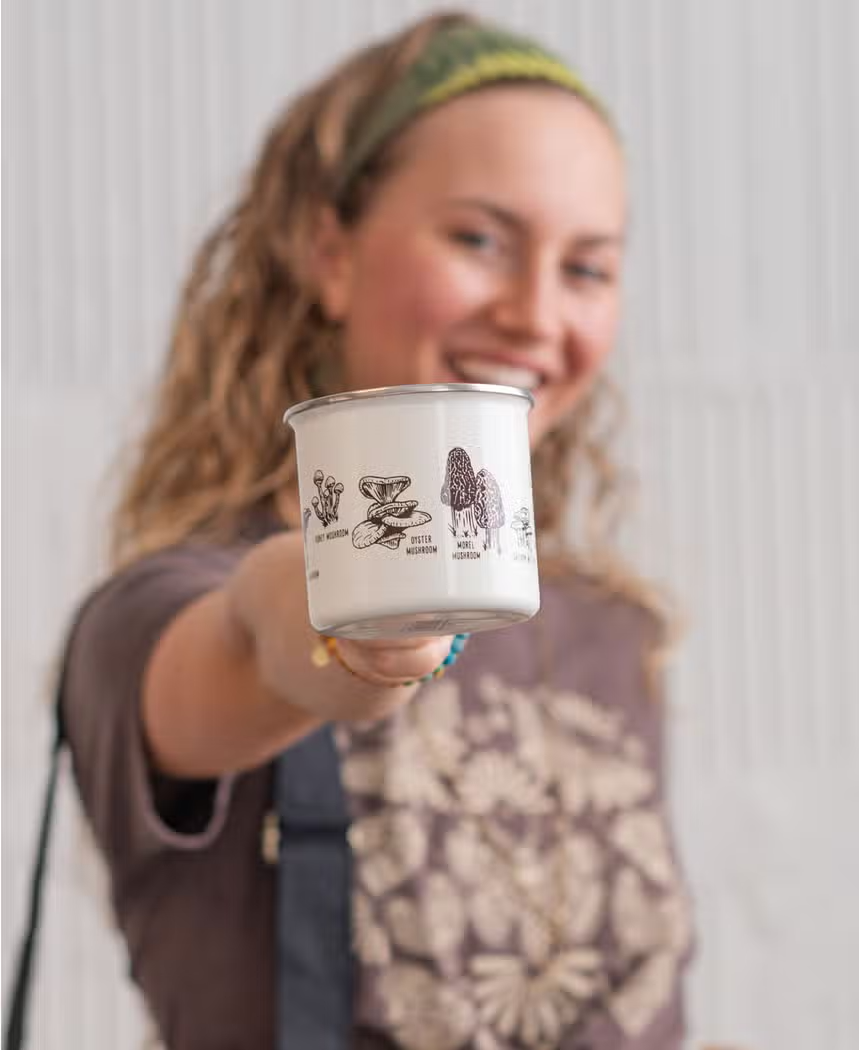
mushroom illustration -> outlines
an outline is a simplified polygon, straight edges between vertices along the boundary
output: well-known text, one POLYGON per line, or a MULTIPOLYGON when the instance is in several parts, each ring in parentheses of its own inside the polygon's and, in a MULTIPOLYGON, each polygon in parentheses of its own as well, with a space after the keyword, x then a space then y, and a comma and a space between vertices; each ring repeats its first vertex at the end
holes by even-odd
POLYGON ((386 535, 387 530, 386 526, 379 522, 364 521, 355 526, 352 533, 352 538, 353 546, 357 549, 363 549, 372 545, 380 541, 386 535))
POLYGON ((514 516, 511 525, 517 536, 518 545, 522 548, 526 549, 530 549, 530 542, 533 535, 530 522, 530 516, 527 508, 523 507, 518 510, 514 516))
POLYGON ((425 512, 416 509, 412 509, 404 513, 393 513, 382 516, 379 520, 391 530, 399 530, 418 527, 428 523, 431 519, 431 515, 425 512))
POLYGON ((378 521, 388 516, 404 517, 412 512, 418 506, 418 501, 410 500, 408 501, 393 501, 387 504, 373 503, 367 511, 367 516, 368 520, 378 521))
POLYGON ((336 483, 334 477, 329 475, 326 479, 324 484, 325 494, 325 506, 326 512, 329 522, 336 520, 336 516, 333 512, 333 490, 336 483))
POLYGON ((388 478, 375 476, 364 476, 359 483, 359 490, 366 498, 384 505, 396 501, 398 496, 411 484, 411 479, 406 476, 396 476, 388 478))
POLYGON ((392 549, 398 548, 407 529, 424 525, 431 520, 431 515, 418 509, 418 500, 400 500, 396 498, 412 483, 408 476, 381 477, 365 476, 359 482, 359 491, 368 499, 372 501, 368 509, 366 520, 360 523, 353 529, 352 542, 356 549, 362 549, 376 544, 392 549))
POLYGON ((476 477, 476 493, 474 503, 474 517, 478 525, 485 530, 484 550, 495 548, 500 554, 500 529, 505 523, 505 516, 500 488, 493 474, 485 469, 481 469, 476 477))
POLYGON ((380 545, 393 549, 397 549, 404 535, 404 531, 396 529, 398 530, 389 530, 381 539, 377 541, 380 545))
POLYGON ((320 501, 319 497, 315 496, 310 501, 317 516, 324 526, 327 524, 326 517, 324 511, 320 505, 320 501))
POLYGON ((338 520, 338 509, 341 496, 344 490, 344 486, 341 482, 337 482, 333 488, 332 520, 338 520))
POLYGON ((326 476, 320 468, 313 473, 313 482, 319 494, 311 499, 311 503, 316 514, 321 523, 325 527, 338 520, 338 511, 340 496, 344 490, 344 486, 331 475, 326 476))
POLYGON ((440 494, 441 502, 451 507, 451 530, 454 536, 460 536, 460 525, 462 525, 462 536, 477 535, 477 525, 475 521, 473 508, 476 492, 476 480, 473 468, 468 455, 460 446, 449 451, 443 485, 440 494))
POLYGON ((319 495, 319 499, 323 514, 325 509, 325 501, 323 489, 324 473, 318 469, 314 472, 313 479, 313 483, 317 488, 319 495))

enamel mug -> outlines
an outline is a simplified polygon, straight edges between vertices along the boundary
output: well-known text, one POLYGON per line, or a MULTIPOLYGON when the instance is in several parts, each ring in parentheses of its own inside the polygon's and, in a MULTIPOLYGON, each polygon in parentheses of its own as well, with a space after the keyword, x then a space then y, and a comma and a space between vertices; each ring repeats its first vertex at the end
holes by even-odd
POLYGON ((310 620, 316 629, 326 634, 356 638, 392 637, 410 634, 437 635, 494 629, 531 618, 540 606, 527 418, 534 400, 526 390, 474 383, 390 387, 327 396, 294 405, 283 416, 295 433, 310 620))

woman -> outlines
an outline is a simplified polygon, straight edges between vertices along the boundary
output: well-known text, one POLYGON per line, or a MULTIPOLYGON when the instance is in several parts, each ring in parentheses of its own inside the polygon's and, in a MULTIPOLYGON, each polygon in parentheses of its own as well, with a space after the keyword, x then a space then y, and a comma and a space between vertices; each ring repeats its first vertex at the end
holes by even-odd
POLYGON ((564 550, 565 511, 575 490, 588 524, 602 524, 616 478, 597 429, 606 392, 600 373, 615 341, 626 218, 624 171, 618 139, 602 106, 571 71, 537 45, 459 15, 429 18, 354 57, 289 107, 269 135, 242 198, 202 247, 184 293, 154 416, 115 518, 116 572, 81 611, 67 655, 63 708, 80 794, 110 868, 115 912, 129 948, 132 969, 167 1045, 174 1049, 336 1046, 425 1048, 680 1047, 682 1035, 681 978, 689 943, 686 909, 662 810, 662 712, 646 672, 664 632, 658 610, 644 587, 596 542, 564 550), (339 642, 330 660, 308 622, 292 437, 280 421, 285 408, 312 395, 385 385, 458 381, 514 384, 531 390, 535 515, 544 575, 542 612, 528 625, 472 637, 452 675, 413 685, 449 658, 451 638, 339 642), (342 926, 350 914, 354 959, 342 926), (336 829, 349 822, 348 849, 336 829))

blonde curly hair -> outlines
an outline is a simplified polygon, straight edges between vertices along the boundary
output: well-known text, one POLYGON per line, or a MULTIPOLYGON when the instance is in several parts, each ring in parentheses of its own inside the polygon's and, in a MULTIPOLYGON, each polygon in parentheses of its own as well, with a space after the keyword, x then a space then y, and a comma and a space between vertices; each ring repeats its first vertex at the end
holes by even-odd
MULTIPOLYGON (((378 101, 440 31, 482 23, 470 15, 455 13, 426 17, 391 38, 359 51, 292 103, 272 126, 240 199, 200 246, 179 303, 169 354, 156 392, 154 412, 113 516, 112 559, 115 567, 193 536, 222 541, 235 537, 250 515, 264 508, 278 513, 279 501, 296 483, 294 438, 281 419, 288 405, 334 390, 327 365, 336 349, 337 333, 325 318, 307 273, 306 259, 319 210, 334 203, 342 222, 354 223, 385 174, 388 150, 385 146, 364 167, 344 199, 336 200, 334 188, 345 152, 361 132, 378 101)), ((600 377, 567 420, 545 437, 533 454, 535 521, 544 573, 583 576, 650 609, 665 624, 662 598, 621 560, 611 541, 629 483, 608 452, 622 404, 606 378, 600 377), (580 513, 568 514, 573 497, 580 513)))

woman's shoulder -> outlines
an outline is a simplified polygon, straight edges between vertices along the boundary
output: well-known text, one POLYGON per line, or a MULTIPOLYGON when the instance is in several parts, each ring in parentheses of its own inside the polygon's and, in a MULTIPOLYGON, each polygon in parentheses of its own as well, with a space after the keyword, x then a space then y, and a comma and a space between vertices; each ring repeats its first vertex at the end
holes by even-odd
POLYGON ((88 591, 79 605, 74 620, 77 625, 109 624, 116 615, 135 609, 141 613, 149 605, 171 604, 171 600, 206 591, 228 575, 240 556, 236 549, 195 542, 188 542, 143 554, 107 571, 88 591))
POLYGON ((255 545, 277 531, 272 522, 257 517, 248 521, 234 537, 217 540, 195 534, 177 543, 135 552, 110 568, 90 589, 80 604, 76 620, 89 619, 97 614, 108 615, 132 601, 138 609, 142 603, 170 604, 172 599, 179 599, 217 587, 226 579, 246 553, 255 545))
POLYGON ((183 608, 224 584, 247 549, 247 545, 219 544, 190 540, 185 542, 142 554, 112 569, 92 585, 77 605, 68 622, 61 660, 67 681, 74 683, 84 681, 89 689, 94 673, 104 679, 106 670, 124 678, 123 668, 137 668, 147 658, 156 641, 169 623, 183 608))
POLYGON ((124 588, 140 581, 168 574, 211 574, 233 565, 252 547, 282 529, 283 525, 271 511, 260 509, 249 513, 224 536, 215 536, 202 532, 193 533, 181 539, 160 543, 157 538, 143 535, 130 542, 89 593, 90 597, 124 588))
POLYGON ((111 568, 93 590, 93 595, 124 588, 143 581, 163 576, 176 574, 192 576, 216 574, 225 567, 233 566, 248 549, 248 543, 214 543, 193 537, 180 543, 139 554, 111 568))

